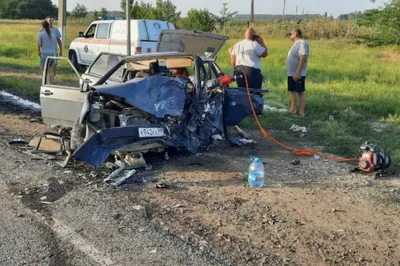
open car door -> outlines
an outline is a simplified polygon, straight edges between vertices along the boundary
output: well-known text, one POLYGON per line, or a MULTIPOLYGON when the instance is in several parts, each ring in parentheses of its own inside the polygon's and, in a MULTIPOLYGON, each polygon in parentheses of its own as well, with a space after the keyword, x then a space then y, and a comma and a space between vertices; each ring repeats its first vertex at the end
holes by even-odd
POLYGON ((81 77, 76 69, 69 60, 68 58, 60 57, 48 57, 46 61, 42 81, 42 85, 40 91, 40 99, 43 122, 50 125, 56 125, 68 127, 72 127, 75 120, 79 117, 85 98, 85 93, 81 88, 81 77), (51 69, 54 64, 56 64, 57 75, 53 83, 50 82, 50 73, 51 69))
POLYGON ((157 47, 157 52, 170 52, 174 51, 176 52, 191 53, 203 58, 204 57, 213 58, 215 59, 218 53, 224 44, 229 38, 227 36, 221 35, 205 32, 189 30, 162 30, 159 36, 157 47))

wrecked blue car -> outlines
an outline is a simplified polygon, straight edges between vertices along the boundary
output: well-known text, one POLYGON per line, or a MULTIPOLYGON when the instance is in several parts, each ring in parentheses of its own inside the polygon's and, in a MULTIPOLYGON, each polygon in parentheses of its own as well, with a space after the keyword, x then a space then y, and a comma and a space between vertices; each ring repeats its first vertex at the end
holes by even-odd
MULTIPOLYGON (((208 149, 212 143, 214 135, 226 135, 226 126, 235 126, 252 113, 246 88, 232 88, 226 83, 226 77, 215 62, 215 57, 227 39, 225 36, 193 31, 168 30, 161 33, 158 48, 159 52, 122 57, 118 56, 118 63, 110 65, 110 57, 115 61, 116 54, 100 54, 98 58, 82 77, 81 92, 84 95, 79 114, 74 110, 62 110, 64 117, 70 114, 69 121, 63 124, 71 127, 71 147, 74 152, 72 157, 98 167, 113 153, 120 160, 132 167, 146 166, 142 154, 149 152, 163 152, 169 147, 175 147, 195 153, 202 149, 208 149), (101 64, 105 65, 101 76, 92 74, 101 70, 101 64), (225 82, 221 82, 224 76, 225 82)), ((251 99, 256 112, 261 114, 264 102, 262 92, 251 89, 251 99)), ((42 109, 43 113, 51 114, 52 118, 43 116, 45 123, 52 123, 63 120, 55 114, 42 109)), ((48 85, 41 87, 43 91, 59 89, 48 85)))

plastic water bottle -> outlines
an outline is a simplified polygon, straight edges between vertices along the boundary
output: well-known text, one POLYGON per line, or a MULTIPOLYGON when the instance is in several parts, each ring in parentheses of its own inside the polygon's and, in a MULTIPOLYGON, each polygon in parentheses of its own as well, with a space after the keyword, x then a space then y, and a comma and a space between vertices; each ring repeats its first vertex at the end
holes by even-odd
POLYGON ((264 167, 260 159, 255 157, 250 158, 254 161, 250 164, 249 169, 248 178, 248 182, 249 186, 255 188, 259 188, 263 186, 264 184, 264 167))

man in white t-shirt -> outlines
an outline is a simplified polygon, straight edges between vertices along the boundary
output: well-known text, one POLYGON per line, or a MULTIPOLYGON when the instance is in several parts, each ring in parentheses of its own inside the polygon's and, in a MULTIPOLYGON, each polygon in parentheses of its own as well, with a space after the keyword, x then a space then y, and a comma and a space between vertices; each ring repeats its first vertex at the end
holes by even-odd
MULTIPOLYGON (((261 58, 264 58, 268 56, 268 50, 261 36, 258 36, 253 28, 248 28, 245 33, 245 39, 238 42, 232 47, 229 50, 231 57, 231 63, 233 67, 236 74, 240 74, 244 73, 247 77, 248 83, 249 88, 257 89, 261 89, 263 80, 263 77, 261 73, 261 58)), ((238 78, 237 83, 239 87, 246 87, 244 78, 238 78)))

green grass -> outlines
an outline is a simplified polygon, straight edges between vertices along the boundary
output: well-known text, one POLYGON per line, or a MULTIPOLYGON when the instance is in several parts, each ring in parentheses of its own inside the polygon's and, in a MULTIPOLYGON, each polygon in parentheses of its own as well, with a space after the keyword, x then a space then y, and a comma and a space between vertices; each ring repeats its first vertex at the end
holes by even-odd
MULTIPOLYGON (((0 20, 0 88, 6 88, 16 93, 31 98, 38 98, 41 84, 41 77, 39 65, 39 58, 36 46, 37 35, 41 26, 41 20, 0 20)), ((86 29, 87 25, 73 25, 68 27, 67 38, 68 44, 77 36, 78 32, 86 29)), ((71 79, 71 70, 66 67, 62 67, 58 68, 58 79, 71 79)), ((67 49, 64 49, 64 56, 66 55, 67 49)))
MULTIPOLYGON (((264 127, 278 139, 301 148, 307 145, 316 147, 321 151, 338 155, 356 157, 360 145, 366 140, 371 139, 385 142, 396 166, 400 164, 400 129, 400 104, 398 98, 400 94, 400 69, 397 64, 400 60, 399 47, 390 47, 370 48, 341 40, 309 40, 311 54, 307 79, 307 96, 306 117, 300 118, 286 113, 266 112, 261 121, 264 127), (288 130, 292 124, 306 126, 309 132, 305 137, 299 139, 298 134, 288 130), (329 115, 335 115, 335 121, 329 121, 329 115)), ((30 97, 38 97, 41 80, 39 69, 39 59, 36 53, 36 38, 40 25, 40 21, 8 21, 0 20, 0 86, 30 97)), ((264 79, 264 87, 271 91, 265 95, 266 104, 280 108, 289 106, 289 95, 286 89, 286 78, 285 63, 288 51, 292 44, 290 40, 279 37, 263 36, 271 54, 261 62, 264 79)), ((238 39, 230 39, 222 51, 217 61, 226 73, 232 72, 227 48, 235 43, 238 39)), ((67 43, 71 42, 78 32, 84 30, 87 25, 71 24, 68 28, 67 43)), ((58 70, 58 78, 71 79, 71 74, 67 66, 58 70)), ((245 127, 255 129, 256 125, 251 117, 242 122, 245 127)))

